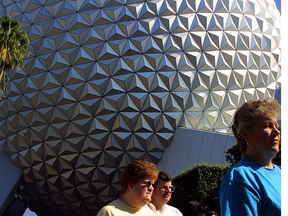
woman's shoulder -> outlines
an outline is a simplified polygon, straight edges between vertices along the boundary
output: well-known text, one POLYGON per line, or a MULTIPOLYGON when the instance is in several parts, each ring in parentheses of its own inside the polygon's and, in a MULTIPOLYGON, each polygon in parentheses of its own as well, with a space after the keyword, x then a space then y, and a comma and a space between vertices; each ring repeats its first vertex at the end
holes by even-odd
MULTIPOLYGON (((250 179, 252 175, 253 177, 258 171, 256 167, 255 169, 255 164, 251 163, 251 161, 245 157, 227 171, 225 175, 230 176, 230 179, 240 181, 245 179, 249 176, 250 179)), ((261 168, 261 166, 257 167, 260 168, 261 168)))
POLYGON ((182 214, 179 209, 176 208, 176 207, 166 204, 167 211, 168 210, 171 212, 173 212, 173 215, 182 215, 182 214))
POLYGON ((269 169, 257 164, 249 159, 245 157, 235 165, 228 170, 226 176, 227 174, 227 178, 231 181, 238 182, 248 182, 261 181, 261 179, 266 178, 267 178, 267 176, 273 177, 275 175, 279 175, 279 173, 281 177, 281 167, 274 165, 274 169, 269 169))

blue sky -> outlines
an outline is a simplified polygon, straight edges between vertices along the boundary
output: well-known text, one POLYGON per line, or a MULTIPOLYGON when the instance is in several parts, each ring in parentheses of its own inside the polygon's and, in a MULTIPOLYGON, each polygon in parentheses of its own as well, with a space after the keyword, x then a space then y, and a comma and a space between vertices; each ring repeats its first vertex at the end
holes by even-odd
MULTIPOLYGON (((23 216, 37 216, 34 212, 30 211, 28 207, 23 216)), ((281 15, 281 0, 275 0, 276 5, 278 9, 280 12, 281 15)))
POLYGON ((278 9, 280 12, 281 15, 281 0, 275 0, 276 5, 278 9))

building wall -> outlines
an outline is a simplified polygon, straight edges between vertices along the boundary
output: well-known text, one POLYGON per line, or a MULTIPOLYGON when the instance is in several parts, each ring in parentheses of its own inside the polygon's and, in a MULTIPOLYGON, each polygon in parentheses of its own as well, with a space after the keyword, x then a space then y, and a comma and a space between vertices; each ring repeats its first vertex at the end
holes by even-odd
MULTIPOLYGON (((10 207, 11 206, 12 206, 11 211, 14 210, 19 213, 19 212, 23 212, 23 209, 27 208, 22 205, 17 205, 17 201, 15 201, 15 196, 14 196, 20 185, 20 183, 22 175, 22 170, 16 166, 14 162, 11 159, 4 151, 0 150, 0 215, 3 215, 5 211, 8 212, 10 207)), ((11 216, 13 216, 12 213, 11 216)))
MULTIPOLYGON (((169 155, 167 162, 175 161, 171 166, 186 166, 200 161, 223 162, 224 155, 219 151, 226 149, 225 137, 203 132, 212 131, 231 134, 231 121, 236 108, 248 100, 275 96, 275 91, 281 84, 280 15, 273 0, 231 0, 227 1, 171 0, 91 0, 87 1, 63 0, 23 0, 19 1, 3 0, 0 5, 0 15, 6 14, 19 21, 30 40, 29 48, 30 56, 24 59, 24 69, 7 71, 8 78, 7 91, 0 102, 0 146, 23 172, 23 181, 19 191, 23 202, 29 204, 38 215, 81 215, 87 212, 91 215, 95 215, 103 205, 115 199, 120 188, 120 181, 124 166, 132 160, 141 159, 160 164, 164 153, 169 155), (202 133, 194 131, 192 135, 184 133, 183 146, 174 141, 173 151, 165 153, 178 127, 202 130, 202 133), (209 140, 219 140, 222 146, 214 145, 210 146, 209 140), (174 151, 179 151, 175 158, 171 158, 174 151)), ((180 172, 174 168, 173 173, 180 172)))
POLYGON ((189 167, 197 164, 206 163, 213 165, 223 165, 227 164, 225 158, 225 151, 237 143, 235 137, 232 135, 194 130, 180 127, 176 129, 173 139, 165 151, 161 160, 157 165, 157 169, 167 171, 171 176, 175 176, 189 167))

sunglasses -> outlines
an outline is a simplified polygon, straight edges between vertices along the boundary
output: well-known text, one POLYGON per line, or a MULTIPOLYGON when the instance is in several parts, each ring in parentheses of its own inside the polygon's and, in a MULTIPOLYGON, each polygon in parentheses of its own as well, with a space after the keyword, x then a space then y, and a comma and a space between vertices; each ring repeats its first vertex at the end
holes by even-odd
POLYGON ((152 185, 153 186, 152 182, 150 181, 145 181, 143 182, 148 188, 152 185))

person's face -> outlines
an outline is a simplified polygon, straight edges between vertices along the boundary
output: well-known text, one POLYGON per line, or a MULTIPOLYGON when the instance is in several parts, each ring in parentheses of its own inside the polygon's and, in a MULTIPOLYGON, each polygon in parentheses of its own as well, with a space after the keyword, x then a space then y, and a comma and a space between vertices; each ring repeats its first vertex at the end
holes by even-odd
POLYGON ((172 182, 170 181, 166 182, 159 179, 159 183, 155 186, 153 194, 153 200, 158 200, 156 201, 164 203, 166 204, 171 198, 172 193, 171 188, 172 182))
POLYGON ((260 154, 264 154, 264 156, 270 155, 273 156, 279 152, 280 136, 279 126, 277 120, 273 117, 258 117, 250 130, 247 131, 242 134, 243 138, 247 141, 248 145, 247 146, 247 151, 248 153, 252 151, 252 152, 260 154))
POLYGON ((152 185, 154 184, 154 180, 147 178, 141 178, 136 184, 131 187, 132 192, 132 196, 135 203, 137 203, 137 206, 143 206, 150 202, 151 200, 152 194, 154 190, 153 186, 152 185))

